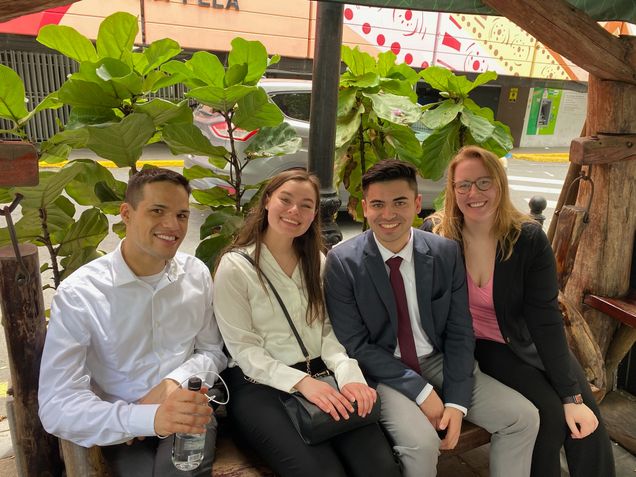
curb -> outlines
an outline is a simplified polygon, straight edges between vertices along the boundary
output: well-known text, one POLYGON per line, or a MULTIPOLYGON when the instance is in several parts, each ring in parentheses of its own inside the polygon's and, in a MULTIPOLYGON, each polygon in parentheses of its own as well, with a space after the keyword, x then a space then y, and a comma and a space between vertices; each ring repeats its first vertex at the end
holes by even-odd
POLYGON ((546 162, 563 163, 569 161, 569 153, 513 153, 513 158, 516 159, 535 162, 546 162))

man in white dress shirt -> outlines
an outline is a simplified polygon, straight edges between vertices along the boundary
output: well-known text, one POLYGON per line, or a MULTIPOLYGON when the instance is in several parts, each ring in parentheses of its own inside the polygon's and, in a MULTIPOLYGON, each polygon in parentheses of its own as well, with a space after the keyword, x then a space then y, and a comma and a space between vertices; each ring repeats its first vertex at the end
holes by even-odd
POLYGON ((191 375, 212 372, 218 373, 226 367, 221 338, 212 310, 212 281, 207 267, 198 259, 177 251, 186 234, 188 224, 190 186, 182 175, 166 169, 148 169, 137 173, 129 182, 125 201, 119 210, 128 234, 116 250, 81 267, 61 284, 52 302, 50 322, 42 358, 39 393, 39 415, 46 431, 85 447, 100 445, 115 475, 144 476, 210 475, 216 436, 216 422, 204 394, 179 388, 191 375), (207 433, 204 461, 197 470, 185 473, 176 469, 171 462, 172 439, 161 439, 177 432, 192 433, 207 433))

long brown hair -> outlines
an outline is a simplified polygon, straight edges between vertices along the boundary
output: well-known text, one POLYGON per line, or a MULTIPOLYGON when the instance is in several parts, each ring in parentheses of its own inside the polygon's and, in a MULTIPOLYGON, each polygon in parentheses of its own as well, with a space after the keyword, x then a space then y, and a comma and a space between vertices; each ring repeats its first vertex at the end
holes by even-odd
POLYGON ((503 260, 507 260, 511 256, 514 246, 520 235, 522 224, 531 221, 530 217, 517 210, 511 202, 506 172, 499 158, 491 152, 477 146, 465 146, 458 151, 449 166, 445 191, 445 196, 443 212, 434 213, 431 217, 433 224, 433 232, 456 241, 463 245, 462 232, 464 217, 457 204, 454 189, 454 183, 455 171, 459 163, 465 160, 472 159, 480 160, 492 178, 497 191, 497 204, 493 226, 493 232, 497 241, 503 260))
MULTIPOLYGON (((250 212, 232 244, 224 250, 222 254, 251 245, 255 245, 254 260, 259 265, 256 269, 260 281, 267 293, 260 267, 260 257, 265 232, 268 226, 267 211, 266 206, 273 193, 284 184, 290 181, 309 182, 314 190, 317 212, 319 207, 319 181, 317 177, 301 169, 294 169, 282 172, 273 177, 265 187, 258 203, 250 212)), ((321 322, 326 318, 321 276, 321 251, 323 247, 320 220, 320 214, 318 212, 307 231, 301 236, 294 238, 292 246, 298 257, 301 266, 303 279, 307 292, 308 305, 306 313, 306 321, 310 325, 317 320, 321 322)))

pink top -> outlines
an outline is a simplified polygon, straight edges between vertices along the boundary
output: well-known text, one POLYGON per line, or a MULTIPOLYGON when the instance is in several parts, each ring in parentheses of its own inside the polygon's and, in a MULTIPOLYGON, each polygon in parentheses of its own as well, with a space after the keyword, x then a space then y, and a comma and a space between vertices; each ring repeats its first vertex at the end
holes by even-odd
POLYGON ((493 287, 493 274, 488 282, 482 287, 477 286, 472 279, 467 271, 467 277, 469 301, 469 306, 473 321, 474 334, 477 339, 485 339, 502 343, 505 343, 497 322, 492 295, 493 287))

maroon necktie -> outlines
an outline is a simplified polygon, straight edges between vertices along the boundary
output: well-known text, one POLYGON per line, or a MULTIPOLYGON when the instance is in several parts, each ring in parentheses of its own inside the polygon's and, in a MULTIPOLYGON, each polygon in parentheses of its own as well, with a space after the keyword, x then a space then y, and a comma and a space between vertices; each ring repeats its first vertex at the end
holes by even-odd
POLYGON ((418 373, 421 373, 414 340, 408 308, 403 278, 399 269, 402 261, 402 257, 396 256, 387 260, 386 263, 390 269, 390 280, 397 308, 398 324, 398 341, 402 362, 418 373))

